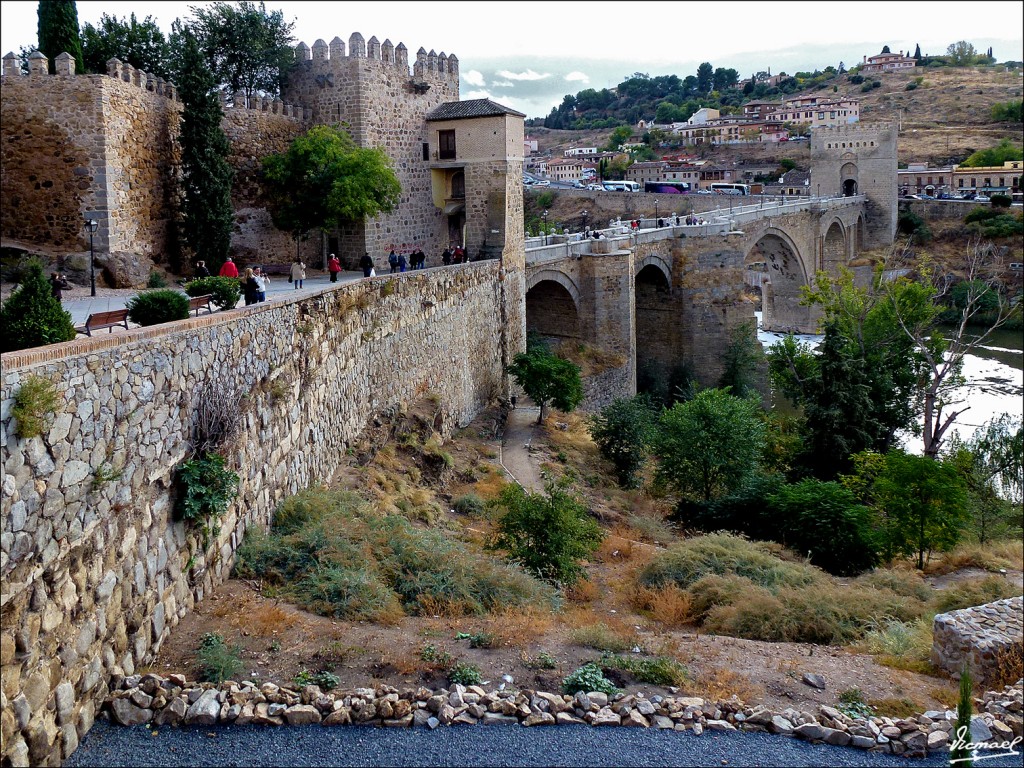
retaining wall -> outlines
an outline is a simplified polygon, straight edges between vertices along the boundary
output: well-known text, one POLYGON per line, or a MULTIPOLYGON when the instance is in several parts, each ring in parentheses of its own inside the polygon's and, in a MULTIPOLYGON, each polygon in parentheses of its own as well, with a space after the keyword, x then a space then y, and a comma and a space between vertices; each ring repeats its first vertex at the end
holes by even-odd
POLYGON ((966 663, 974 680, 984 682, 990 680, 1015 646, 1019 655, 1024 638, 1024 597, 1014 597, 974 607, 937 615, 934 620, 933 631, 932 663, 958 677, 966 663))
POLYGON ((372 415, 429 392, 438 395, 441 433, 465 423, 506 386, 502 371, 503 343, 509 336, 520 346, 522 317, 502 314, 502 292, 521 302, 521 274, 504 275, 494 261, 348 284, 290 301, 274 302, 112 336, 86 339, 4 355, 0 403, 0 443, 3 449, 2 524, 0 531, 0 603, 4 618, 0 636, 0 730, 4 765, 60 765, 92 724, 113 675, 128 675, 150 662, 171 629, 211 587, 228 576, 238 544, 249 525, 268 526, 273 509, 284 496, 329 479, 341 457, 372 415), (222 520, 222 530, 205 552, 197 531, 174 519, 174 469, 190 452, 190 427, 201 397, 242 413, 241 435, 226 450, 229 466, 240 475, 239 495, 222 520), (15 394, 31 375, 53 381, 61 401, 42 435, 20 440, 11 413, 15 394))

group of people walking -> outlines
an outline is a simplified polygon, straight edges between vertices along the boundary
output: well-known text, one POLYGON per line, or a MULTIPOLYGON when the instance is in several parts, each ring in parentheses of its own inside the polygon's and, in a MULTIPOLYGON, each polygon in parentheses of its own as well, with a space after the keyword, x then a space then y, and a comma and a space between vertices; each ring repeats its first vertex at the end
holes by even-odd
POLYGON ((390 269, 390 273, 403 273, 411 268, 412 270, 425 269, 426 254, 421 249, 417 248, 410 252, 408 259, 404 253, 398 253, 393 249, 389 252, 388 261, 390 269))

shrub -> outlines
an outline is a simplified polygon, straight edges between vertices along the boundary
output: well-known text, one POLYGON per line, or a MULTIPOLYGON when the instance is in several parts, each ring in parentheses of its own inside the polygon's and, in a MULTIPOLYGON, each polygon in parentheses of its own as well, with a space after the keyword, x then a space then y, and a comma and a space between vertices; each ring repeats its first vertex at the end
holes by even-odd
POLYGON ((23 383, 15 395, 11 415, 17 421, 16 434, 18 438, 26 439, 41 435, 46 424, 59 404, 59 397, 53 382, 40 376, 30 375, 23 383))
POLYGON ((578 645, 595 649, 604 652, 617 653, 631 649, 634 645, 635 636, 625 634, 621 631, 613 629, 603 622, 581 626, 571 631, 569 640, 578 645))
POLYGON ((458 662, 448 670, 447 674, 449 685, 461 685, 466 686, 475 685, 479 685, 482 681, 480 669, 475 665, 458 662))
POLYGON ((934 608, 939 613, 944 613, 981 605, 1020 594, 1020 589, 1004 578, 997 576, 989 576, 985 578, 965 580, 957 583, 939 592, 934 601, 934 608))
POLYGON ((298 686, 303 687, 307 685, 316 685, 320 687, 322 691, 328 691, 339 686, 340 682, 338 676, 327 670, 322 670, 312 673, 307 670, 303 669, 294 677, 294 683, 298 686))
POLYGON ((820 571, 805 565, 785 562, 770 554, 764 545, 731 534, 712 534, 677 543, 649 563, 640 574, 640 582, 646 586, 657 587, 671 582, 685 589, 706 576, 732 574, 743 577, 757 585, 772 590, 783 586, 800 587, 821 583, 823 576, 820 571))
POLYGON ((235 676, 243 668, 239 657, 240 649, 236 646, 228 646, 221 635, 214 633, 206 633, 202 637, 197 654, 200 681, 218 684, 235 676))
POLYGON ((604 675, 603 671, 595 663, 591 662, 580 667, 571 673, 563 680, 562 689, 564 693, 572 695, 578 692, 601 692, 611 696, 619 691, 604 675))
POLYGON ((484 514, 485 510, 485 503, 476 493, 470 493, 459 497, 453 502, 454 509, 457 513, 469 516, 478 517, 484 514))
POLYGON ((990 198, 990 204, 992 208, 1010 208, 1012 203, 1012 197, 1004 194, 993 194, 990 198))
POLYGON ((650 397, 642 394, 634 397, 618 399, 590 419, 590 432, 603 457, 613 464, 619 485, 624 488, 636 487, 653 438, 657 415, 650 397))
POLYGON ((147 282, 147 289, 157 289, 166 288, 168 285, 167 281, 161 273, 154 270, 150 272, 147 282))
POLYGON ((429 615, 443 612, 447 615, 481 614, 516 606, 553 605, 555 591, 517 567, 470 551, 463 543, 446 538, 442 531, 418 529, 400 515, 378 515, 364 500, 352 493, 312 489, 286 499, 276 511, 269 534, 250 528, 240 549, 236 571, 242 577, 256 576, 281 589, 281 593, 307 610, 338 618, 393 621, 407 612, 429 615))
POLYGON ((185 319, 189 318, 189 303, 186 295, 176 290, 168 289, 143 292, 129 299, 126 305, 129 320, 141 326, 148 326, 185 319))
POLYGON ((219 524, 215 522, 226 510, 231 500, 237 495, 238 475, 225 467, 225 459, 217 453, 205 453, 190 458, 178 468, 177 477, 179 492, 176 509, 180 519, 201 523, 204 545, 208 544, 211 537, 215 538, 220 532, 219 524))
POLYGON ((222 310, 235 308, 238 302, 241 294, 241 283, 237 278, 211 276, 191 281, 185 285, 185 290, 188 295, 193 297, 207 295, 211 295, 211 304, 222 310))
POLYGON ((495 504, 507 510, 498 523, 496 534, 489 544, 489 548, 506 550, 511 560, 548 581, 572 584, 582 575, 581 560, 594 552, 598 547, 603 537, 600 527, 589 515, 585 506, 575 498, 557 486, 549 484, 544 495, 525 492, 519 485, 507 485, 495 504))
POLYGON ((613 655, 602 657, 601 663, 604 667, 623 670, 629 673, 639 682, 665 686, 682 686, 691 680, 690 675, 686 667, 673 659, 660 656, 652 658, 613 655))
POLYGON ((908 235, 912 235, 916 242, 926 242, 931 239, 932 234, 929 228, 923 219, 911 210, 902 210, 898 216, 897 230, 902 234, 908 235))
POLYGON ((7 352, 75 339, 76 333, 70 314, 62 308, 60 301, 53 296, 52 290, 43 273, 42 265, 34 259, 28 263, 22 282, 0 309, 0 322, 3 326, 2 341, 2 351, 7 352))

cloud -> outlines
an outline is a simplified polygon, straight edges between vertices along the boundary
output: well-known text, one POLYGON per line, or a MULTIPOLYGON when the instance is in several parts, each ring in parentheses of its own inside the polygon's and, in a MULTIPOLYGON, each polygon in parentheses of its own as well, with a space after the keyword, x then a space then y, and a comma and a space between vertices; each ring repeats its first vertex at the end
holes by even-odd
POLYGON ((460 72, 462 79, 468 85, 480 87, 485 84, 485 79, 482 73, 476 70, 469 70, 467 71, 460 72))
POLYGON ((491 93, 484 89, 480 90, 476 90, 466 93, 460 94, 460 100, 491 99, 491 93))
POLYGON ((499 87, 508 88, 515 87, 516 84, 514 82, 506 80, 498 80, 490 82, 491 87, 499 87))
POLYGON ((563 79, 567 82, 580 82, 586 84, 590 82, 589 77, 584 73, 578 71, 574 71, 564 75, 563 79))
POLYGON ((508 80, 523 81, 536 81, 548 79, 553 76, 549 73, 541 74, 536 72, 529 68, 526 72, 517 73, 506 70, 500 70, 495 74, 508 80))

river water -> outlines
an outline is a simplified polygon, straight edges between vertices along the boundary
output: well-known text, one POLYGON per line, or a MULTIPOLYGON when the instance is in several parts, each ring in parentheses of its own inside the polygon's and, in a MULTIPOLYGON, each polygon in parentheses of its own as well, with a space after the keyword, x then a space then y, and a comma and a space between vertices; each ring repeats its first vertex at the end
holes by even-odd
MULTIPOLYGON (((964 359, 963 374, 966 380, 966 385, 957 390, 957 400, 963 400, 954 408, 970 407, 957 418, 947 435, 955 432, 962 439, 969 439, 976 429, 1001 413, 1010 413, 1019 420, 1024 419, 1024 334, 1020 331, 998 330, 964 359)), ((765 349, 785 338, 782 334, 763 331, 760 327, 761 313, 757 312, 758 337, 765 349)), ((906 450, 919 453, 923 450, 920 438, 908 434, 903 442, 906 450)), ((796 335, 797 340, 807 343, 813 348, 822 340, 821 335, 796 335)))

